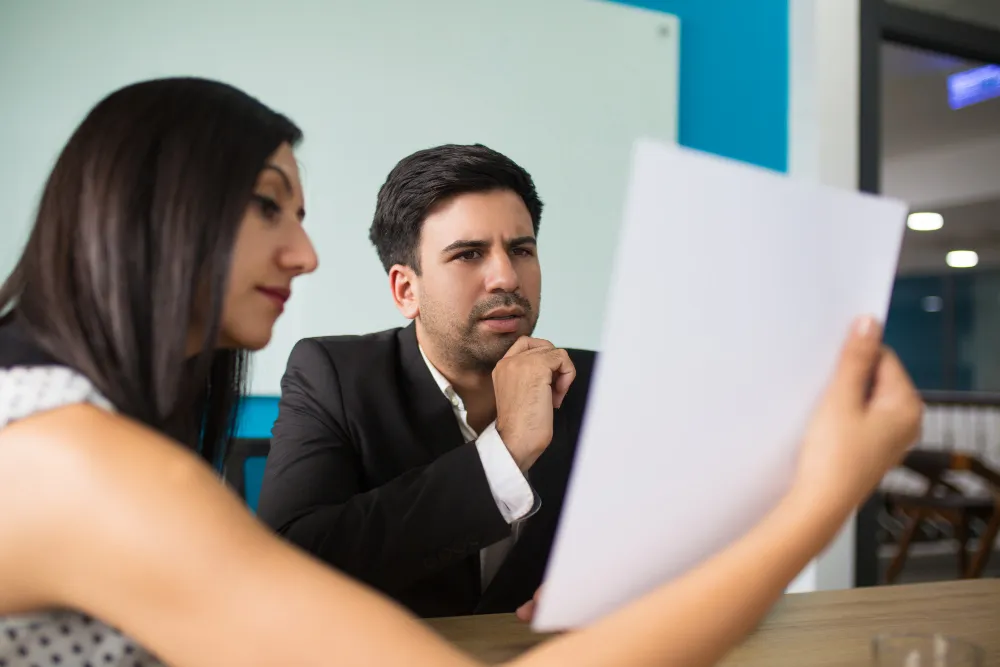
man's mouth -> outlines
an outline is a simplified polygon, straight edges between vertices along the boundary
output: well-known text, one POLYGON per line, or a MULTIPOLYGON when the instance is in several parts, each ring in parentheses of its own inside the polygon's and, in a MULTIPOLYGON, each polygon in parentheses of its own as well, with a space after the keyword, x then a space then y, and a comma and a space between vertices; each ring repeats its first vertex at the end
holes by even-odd
POLYGON ((524 311, 519 308, 508 308, 495 309, 487 313, 480 321, 481 326, 497 334, 513 334, 518 332, 521 327, 521 321, 524 317, 524 311))
POLYGON ((488 320, 503 320, 518 319, 524 316, 523 310, 510 308, 492 310, 481 319, 488 320))

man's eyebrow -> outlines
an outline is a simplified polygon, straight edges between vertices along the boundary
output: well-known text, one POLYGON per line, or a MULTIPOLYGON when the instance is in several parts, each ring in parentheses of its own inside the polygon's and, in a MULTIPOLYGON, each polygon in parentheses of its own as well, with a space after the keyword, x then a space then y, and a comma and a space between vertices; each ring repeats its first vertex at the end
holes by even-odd
POLYGON ((535 237, 531 236, 523 236, 512 239, 507 243, 508 247, 515 247, 527 245, 537 246, 537 241, 535 237))
MULTIPOLYGON (((448 253, 457 250, 470 250, 474 249, 479 250, 487 249, 490 245, 489 241, 466 239, 462 239, 453 242, 443 249, 441 253, 448 253)), ((537 246, 537 242, 534 236, 517 237, 506 242, 505 245, 510 248, 519 247, 527 245, 537 246)))
POLYGON ((479 250, 486 249, 490 246, 489 242, 481 240, 456 240, 450 244, 441 251, 444 254, 459 250, 479 250))

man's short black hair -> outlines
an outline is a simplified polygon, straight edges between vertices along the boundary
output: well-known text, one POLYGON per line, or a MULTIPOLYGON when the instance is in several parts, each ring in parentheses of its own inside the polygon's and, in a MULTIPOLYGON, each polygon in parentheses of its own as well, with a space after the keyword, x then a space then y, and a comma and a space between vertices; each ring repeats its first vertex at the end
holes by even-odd
POLYGON ((380 189, 375 213, 369 236, 386 271, 396 264, 409 266, 419 273, 418 248, 422 224, 435 207, 448 199, 461 194, 508 190, 520 196, 531 216, 534 232, 537 237, 543 205, 528 172, 507 157, 483 145, 459 145, 449 144, 419 151, 402 159, 393 169, 380 189))

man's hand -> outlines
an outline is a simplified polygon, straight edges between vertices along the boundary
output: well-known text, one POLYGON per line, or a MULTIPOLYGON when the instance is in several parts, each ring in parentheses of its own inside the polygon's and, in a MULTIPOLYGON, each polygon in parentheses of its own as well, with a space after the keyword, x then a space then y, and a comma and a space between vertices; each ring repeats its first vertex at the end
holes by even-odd
POLYGON ((529 469, 550 443, 553 435, 553 409, 560 406, 576 375, 576 370, 566 351, 555 347, 548 341, 522 336, 498 363, 492 374, 497 407, 496 430, 522 472, 529 469))
POLYGON ((521 622, 529 623, 532 621, 544 584, 536 590, 536 591, 532 599, 520 606, 516 611, 516 616, 521 622))

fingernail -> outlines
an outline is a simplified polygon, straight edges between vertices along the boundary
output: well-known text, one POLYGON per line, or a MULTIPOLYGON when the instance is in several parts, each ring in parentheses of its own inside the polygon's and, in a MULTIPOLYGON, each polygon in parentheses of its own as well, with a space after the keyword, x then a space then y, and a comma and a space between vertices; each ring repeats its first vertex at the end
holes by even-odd
POLYGON ((862 338, 867 338, 873 336, 875 333, 877 328, 875 318, 871 316, 866 316, 858 319, 855 323, 855 331, 856 335, 862 338))

